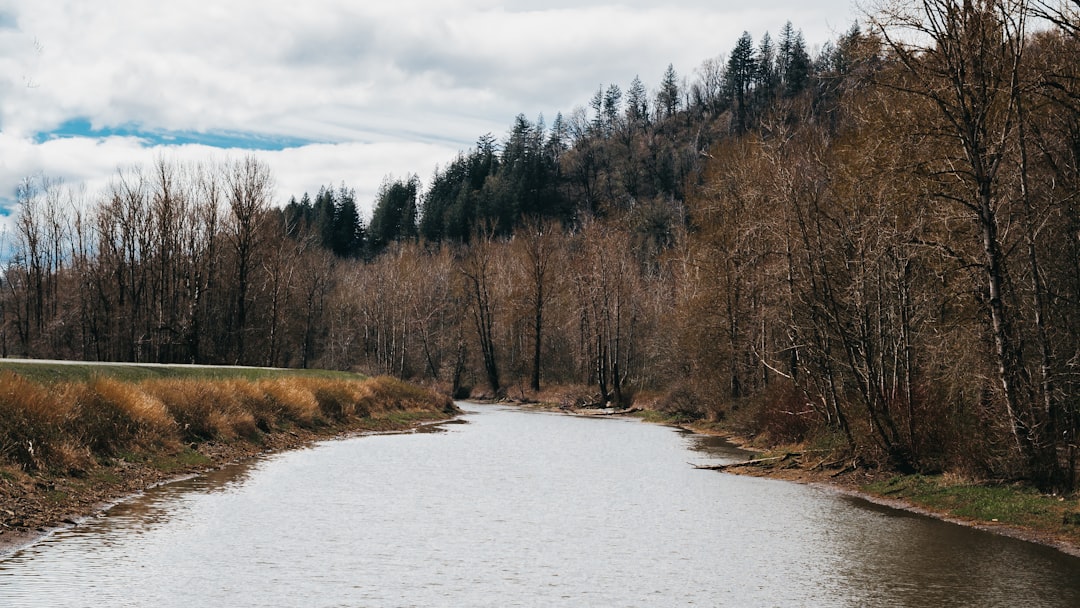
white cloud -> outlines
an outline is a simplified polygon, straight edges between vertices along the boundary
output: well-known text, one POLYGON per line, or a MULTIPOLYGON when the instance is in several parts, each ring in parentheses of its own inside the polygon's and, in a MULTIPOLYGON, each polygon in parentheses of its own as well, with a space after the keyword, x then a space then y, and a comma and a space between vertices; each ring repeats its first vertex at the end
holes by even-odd
POLYGON ((356 190, 358 206, 370 216, 370 209, 383 178, 389 174, 404 178, 409 173, 416 173, 426 182, 437 164, 444 164, 458 151, 457 147, 437 144, 402 142, 315 144, 273 151, 223 150, 202 145, 146 146, 143 141, 133 137, 87 138, 62 138, 38 144, 0 134, 0 157, 9 161, 0 163, 0 183, 10 184, 12 189, 29 176, 44 175, 68 184, 85 184, 87 193, 92 198, 103 193, 120 168, 135 166, 148 167, 158 159, 187 163, 225 161, 250 154, 266 162, 274 174, 277 188, 276 204, 285 204, 291 196, 308 192, 314 195, 320 186, 337 186, 342 183, 356 190))
POLYGON ((146 2, 139 0, 13 0, 0 7, 0 199, 8 197, 21 177, 40 172, 101 186, 119 165, 147 161, 162 153, 191 157, 216 152, 203 146, 152 146, 135 137, 71 137, 35 143, 41 136, 74 119, 87 120, 95 129, 124 128, 136 132, 214 132, 289 138, 320 143, 274 152, 256 152, 271 162, 284 197, 343 180, 360 193, 373 193, 386 173, 418 172, 426 180, 436 163, 444 163, 486 131, 502 136, 517 113, 547 117, 585 103, 598 86, 613 83, 625 87, 636 74, 653 88, 669 62, 688 77, 703 59, 727 52, 744 29, 758 38, 768 29, 775 35, 786 20, 803 29, 811 46, 845 31, 855 15, 850 0, 820 2, 675 0, 663 3, 628 0, 618 3, 578 1, 402 0, 387 2, 231 0, 227 2, 146 2))

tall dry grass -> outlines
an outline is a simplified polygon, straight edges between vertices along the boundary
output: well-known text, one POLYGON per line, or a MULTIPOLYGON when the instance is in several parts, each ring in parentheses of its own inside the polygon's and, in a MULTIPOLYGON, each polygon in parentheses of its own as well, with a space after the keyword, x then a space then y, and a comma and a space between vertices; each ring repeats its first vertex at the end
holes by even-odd
POLYGON ((311 429, 320 427, 347 428, 351 422, 396 411, 427 411, 433 414, 454 412, 450 399, 387 377, 357 380, 287 376, 282 378, 249 380, 164 379, 129 382, 106 378, 46 385, 9 373, 0 375, 0 461, 31 470, 81 467, 93 458, 108 458, 134 453, 150 453, 179 445, 212 441, 259 441, 263 435, 293 428, 311 429))
POLYGON ((0 459, 30 469, 38 469, 48 465, 62 465, 66 455, 71 452, 70 439, 65 432, 74 409, 56 393, 48 390, 42 385, 28 381, 15 374, 5 372, 0 377, 0 459))
POLYGON ((150 446, 168 441, 173 438, 176 422, 168 413, 163 401, 133 385, 107 378, 99 378, 86 383, 70 383, 62 386, 60 399, 73 408, 74 415, 70 418, 69 434, 96 454, 111 456, 140 447, 150 446))

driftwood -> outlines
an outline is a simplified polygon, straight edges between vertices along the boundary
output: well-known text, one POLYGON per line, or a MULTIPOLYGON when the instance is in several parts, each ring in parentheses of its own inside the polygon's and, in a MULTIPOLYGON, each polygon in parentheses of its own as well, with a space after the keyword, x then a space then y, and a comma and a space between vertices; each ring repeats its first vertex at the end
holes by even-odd
POLYGON ((642 411, 642 407, 634 406, 626 409, 602 408, 569 408, 568 411, 572 414, 580 416, 615 416, 628 415, 637 412, 642 411))
POLYGON ((756 466, 767 462, 782 461, 794 456, 800 455, 802 453, 788 453, 781 456, 763 458, 733 463, 712 465, 692 465, 695 469, 712 470, 718 470, 720 471, 732 468, 747 466, 756 466))

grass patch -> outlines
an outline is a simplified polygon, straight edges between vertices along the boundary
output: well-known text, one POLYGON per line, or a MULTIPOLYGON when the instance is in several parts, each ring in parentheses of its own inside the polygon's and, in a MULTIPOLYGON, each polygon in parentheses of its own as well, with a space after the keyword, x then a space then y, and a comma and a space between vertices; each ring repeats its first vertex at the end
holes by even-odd
POLYGON ((654 410, 647 409, 631 413, 630 416, 640 419, 645 422, 657 424, 679 424, 688 420, 680 416, 654 410))
POLYGON ((50 490, 45 493, 45 498, 49 501, 56 504, 62 503, 68 499, 69 497, 68 493, 60 490, 50 490))
POLYGON ((188 448, 176 454, 166 455, 160 455, 152 458, 150 462, 152 467, 166 473, 171 473, 205 467, 211 464, 212 460, 208 457, 191 448, 188 448))
POLYGON ((1042 494, 1034 489, 1017 485, 967 483, 942 476, 907 475, 894 477, 864 486, 863 490, 879 496, 902 499, 918 506, 964 519, 990 523, 996 522, 1030 529, 1058 533, 1080 539, 1080 518, 1075 518, 1078 508, 1077 500, 1042 494))
POLYGON ((418 423, 441 420, 444 416, 434 415, 429 411, 395 411, 366 417, 357 422, 361 430, 378 432, 393 431, 409 428, 418 423))
POLYGON ((122 479, 114 472, 107 469, 98 469, 89 474, 87 480, 91 483, 99 483, 112 484, 119 483, 122 479))
POLYGON ((87 382, 100 378, 108 378, 124 382, 137 382, 160 379, 203 380, 228 380, 232 379, 254 381, 259 379, 290 377, 347 380, 364 379, 362 375, 339 371, 266 368, 231 366, 173 365, 125 363, 65 362, 14 360, 0 359, 0 371, 8 371, 34 382, 48 384, 71 382, 87 382))

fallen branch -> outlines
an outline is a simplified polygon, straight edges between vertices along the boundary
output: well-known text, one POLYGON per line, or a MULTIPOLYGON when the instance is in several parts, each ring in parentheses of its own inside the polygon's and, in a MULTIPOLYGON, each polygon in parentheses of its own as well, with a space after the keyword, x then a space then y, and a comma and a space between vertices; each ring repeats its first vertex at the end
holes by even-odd
POLYGON ((785 460, 793 456, 799 455, 801 453, 788 453, 781 456, 763 458, 733 463, 710 465, 695 465, 691 463, 695 469, 712 470, 725 470, 731 468, 747 466, 756 466, 767 462, 780 461, 785 460))

